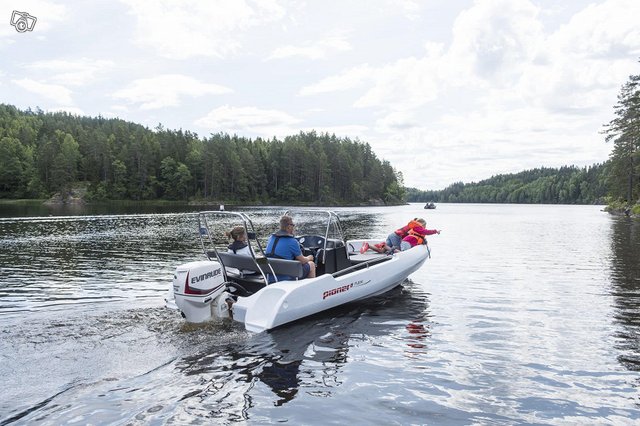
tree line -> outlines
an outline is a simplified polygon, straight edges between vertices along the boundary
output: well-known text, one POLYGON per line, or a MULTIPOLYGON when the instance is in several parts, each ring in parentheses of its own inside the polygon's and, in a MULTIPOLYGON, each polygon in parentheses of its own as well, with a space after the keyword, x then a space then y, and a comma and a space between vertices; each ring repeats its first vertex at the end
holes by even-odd
POLYGON ((442 190, 436 191, 423 191, 413 188, 406 189, 408 201, 421 202, 429 201, 440 202, 473 203, 529 203, 552 204, 586 204, 603 203, 607 193, 607 181, 608 167, 606 163, 582 168, 574 166, 566 166, 559 168, 538 168, 513 174, 501 174, 476 183, 467 183, 457 182, 442 190))
POLYGON ((45 113, 39 109, 22 111, 13 106, 0 104, 0 198, 46 198, 57 192, 65 196, 80 182, 87 187, 86 197, 90 200, 119 200, 192 199, 250 203, 313 203, 322 205, 379 202, 390 204, 402 202, 405 196, 401 172, 395 171, 389 162, 378 159, 367 143, 324 133, 304 132, 281 139, 251 139, 223 133, 212 134, 204 138, 188 131, 164 129, 161 125, 154 129, 115 118, 76 116, 65 112, 45 113))

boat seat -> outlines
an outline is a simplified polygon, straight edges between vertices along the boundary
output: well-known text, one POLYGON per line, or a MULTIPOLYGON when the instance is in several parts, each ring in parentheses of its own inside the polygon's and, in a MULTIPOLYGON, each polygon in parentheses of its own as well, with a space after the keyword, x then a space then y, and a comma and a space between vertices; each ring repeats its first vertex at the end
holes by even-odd
MULTIPOLYGON (((300 279, 304 277, 304 270, 301 263, 297 261, 274 258, 269 258, 267 263, 267 258, 261 257, 254 259, 249 256, 241 255, 230 252, 218 252, 219 259, 225 268, 235 268, 241 270, 255 270, 259 267, 263 271, 265 275, 271 273, 269 266, 270 264, 276 275, 285 275, 294 277, 294 279, 300 279)), ((258 274, 254 276, 244 274, 243 278, 254 277, 263 282, 262 275, 258 274)))
POLYGON ((256 263, 251 256, 241 255, 230 252, 218 252, 218 257, 225 267, 229 267, 236 268, 242 270, 252 270, 256 271, 257 267, 256 263))
MULTIPOLYGON (((296 260, 288 260, 276 258, 269 258, 268 263, 272 266, 273 270, 276 275, 284 275, 293 277, 293 279, 300 279, 304 278, 305 273, 303 268, 302 263, 296 260)), ((260 265, 263 271, 270 274, 271 272, 265 260, 263 265, 260 265)))

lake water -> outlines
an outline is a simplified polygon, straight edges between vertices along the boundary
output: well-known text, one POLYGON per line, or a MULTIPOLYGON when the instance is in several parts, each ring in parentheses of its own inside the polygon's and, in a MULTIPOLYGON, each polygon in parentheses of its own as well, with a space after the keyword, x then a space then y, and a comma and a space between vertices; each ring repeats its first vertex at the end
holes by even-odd
POLYGON ((188 213, 23 217, 0 217, 0 374, 0 424, 226 424, 230 423, 345 424, 639 424, 640 412, 640 221, 603 213, 597 206, 441 205, 432 211, 415 204, 401 207, 337 208, 349 238, 386 234, 416 216, 426 217, 429 227, 444 230, 429 238, 432 256, 405 284, 382 297, 330 311, 266 333, 251 334, 234 324, 186 325, 176 312, 165 309, 162 301, 177 264, 201 258, 195 216, 188 213))

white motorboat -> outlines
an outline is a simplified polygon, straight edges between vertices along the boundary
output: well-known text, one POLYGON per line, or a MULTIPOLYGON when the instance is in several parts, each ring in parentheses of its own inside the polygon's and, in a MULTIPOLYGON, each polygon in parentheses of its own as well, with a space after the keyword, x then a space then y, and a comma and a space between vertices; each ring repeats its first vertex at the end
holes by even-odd
MULTIPOLYGON (((303 278, 303 269, 300 262, 267 257, 262 247, 266 240, 257 237, 253 221, 243 212, 207 211, 198 213, 199 234, 206 260, 190 262, 177 267, 166 301, 166 306, 178 310, 188 322, 200 323, 217 318, 230 318, 243 323, 246 329, 253 332, 268 330, 340 305, 379 295, 396 287, 423 264, 430 254, 428 245, 420 245, 405 251, 388 254, 360 250, 366 242, 372 246, 381 240, 344 240, 339 218, 333 211, 302 210, 285 213, 294 217, 298 231, 304 230, 301 236, 296 237, 305 255, 313 254, 317 267, 315 278, 303 278), (251 257, 227 251, 226 245, 219 237, 232 226, 241 224, 247 231, 251 257), (277 281, 284 276, 291 279, 277 281)), ((272 217, 263 229, 278 222, 272 217)))

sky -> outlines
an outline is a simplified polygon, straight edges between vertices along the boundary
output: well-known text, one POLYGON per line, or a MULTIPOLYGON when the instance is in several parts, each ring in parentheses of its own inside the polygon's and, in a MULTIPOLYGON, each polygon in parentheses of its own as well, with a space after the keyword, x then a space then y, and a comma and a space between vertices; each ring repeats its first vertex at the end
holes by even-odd
POLYGON ((640 74, 640 0, 306 0, 217 0, 195 1, 146 0, 70 1, 38 0, 0 0, 0 103, 91 116, 116 117, 148 126, 188 130, 204 137, 220 131, 250 138, 279 138, 313 130, 368 143, 379 158, 390 162, 403 176, 405 185, 423 190, 442 189, 455 182, 475 182, 496 175, 542 167, 585 166, 606 161, 613 146, 604 141, 603 126, 612 119, 618 93, 631 74, 640 74))

